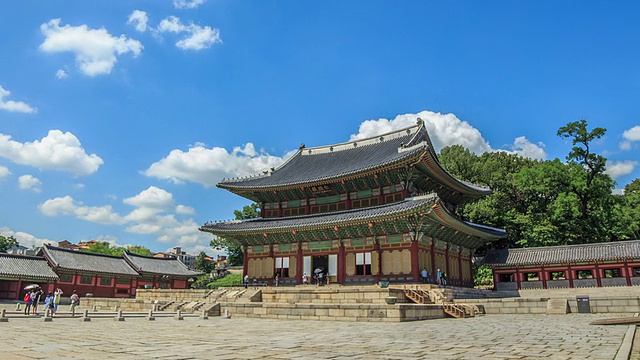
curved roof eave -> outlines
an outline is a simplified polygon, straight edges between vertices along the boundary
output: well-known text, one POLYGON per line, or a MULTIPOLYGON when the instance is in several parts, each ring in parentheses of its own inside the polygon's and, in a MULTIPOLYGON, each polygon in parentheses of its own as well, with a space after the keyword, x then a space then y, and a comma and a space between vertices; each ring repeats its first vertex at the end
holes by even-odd
POLYGON ((442 222, 457 230, 472 236, 476 236, 485 240, 494 241, 508 236, 506 230, 477 224, 461 220, 455 216, 438 200, 433 207, 433 214, 442 222))
POLYGON ((455 190, 464 193, 477 196, 489 195, 493 193, 490 188, 477 185, 459 179, 450 173, 441 165, 437 156, 433 151, 433 147, 429 147, 430 151, 427 152, 427 156, 425 156, 423 162, 427 168, 428 168, 448 185, 455 190))

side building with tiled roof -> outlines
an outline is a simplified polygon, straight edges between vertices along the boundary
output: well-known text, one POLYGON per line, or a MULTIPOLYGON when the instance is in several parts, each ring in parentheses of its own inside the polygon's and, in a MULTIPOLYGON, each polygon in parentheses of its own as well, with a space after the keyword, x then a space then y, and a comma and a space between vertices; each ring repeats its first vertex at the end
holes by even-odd
POLYGON ((338 144, 309 148, 302 145, 297 152, 282 165, 256 176, 222 181, 217 186, 258 203, 261 210, 261 218, 238 221, 205 223, 200 230, 232 240, 243 246, 245 253, 244 273, 253 279, 273 283, 277 275, 281 284, 301 284, 304 273, 311 278, 319 273, 331 283, 360 284, 383 282, 418 282, 422 268, 427 270, 431 282, 438 269, 447 274, 448 284, 462 286, 473 286, 472 253, 486 242, 506 237, 504 230, 471 223, 455 217, 455 209, 460 204, 477 199, 491 193, 490 189, 465 182, 454 177, 441 166, 423 122, 419 119, 417 125, 378 136, 338 144))
POLYGON ((559 246, 509 249, 496 249, 488 250, 482 262, 493 269, 495 290, 517 290, 563 288, 605 287, 610 286, 635 286, 640 285, 640 240, 559 246))
POLYGON ((193 280, 203 274, 200 272, 191 270, 185 264, 174 257, 161 258, 137 255, 129 252, 124 252, 123 257, 132 268, 136 270, 141 276, 138 282, 139 287, 142 286, 156 288, 188 288, 193 280))
POLYGON ((53 271, 44 258, 36 256, 19 255, 0 253, 0 299, 20 299, 24 294, 23 288, 32 284, 52 284, 58 279, 58 275, 53 271))

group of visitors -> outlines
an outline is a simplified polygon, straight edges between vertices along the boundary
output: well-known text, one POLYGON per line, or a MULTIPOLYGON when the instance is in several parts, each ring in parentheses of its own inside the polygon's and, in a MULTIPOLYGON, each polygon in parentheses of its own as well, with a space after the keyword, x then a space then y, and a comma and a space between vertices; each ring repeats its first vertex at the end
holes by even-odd
MULTIPOLYGON (((24 315, 39 315, 38 310, 38 306, 42 298, 43 293, 42 289, 38 287, 35 287, 31 290, 26 292, 25 297, 24 295, 25 308, 24 315)), ((58 307, 63 291, 58 287, 53 293, 49 292, 44 299, 45 311, 45 317, 54 316, 58 311, 58 307)), ((80 302, 80 298, 75 289, 70 297, 71 301, 70 310, 74 316, 75 315, 75 311, 80 302)))
MULTIPOLYGON (((436 276, 436 283, 437 285, 446 286, 447 281, 447 277, 446 273, 442 272, 441 269, 437 269, 436 276)), ((421 282, 426 283, 430 282, 429 281, 429 276, 428 271, 424 268, 423 268, 420 274, 421 282)))

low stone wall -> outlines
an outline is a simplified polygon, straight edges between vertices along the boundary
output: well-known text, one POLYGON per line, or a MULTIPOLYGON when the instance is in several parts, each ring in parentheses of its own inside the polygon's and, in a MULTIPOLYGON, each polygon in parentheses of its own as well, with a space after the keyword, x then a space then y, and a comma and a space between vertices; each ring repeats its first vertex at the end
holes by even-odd
POLYGON ((159 301, 203 301, 207 295, 214 292, 214 290, 204 289, 136 289, 136 300, 159 301))
POLYGON ((400 304, 393 305, 371 304, 324 304, 300 303, 296 304, 278 303, 230 303, 221 305, 221 313, 228 311, 232 317, 242 317, 278 319, 315 320, 338 321, 365 321, 398 322, 441 318, 445 316, 442 306, 438 305, 400 304))
POLYGON ((116 309, 126 311, 148 311, 153 309, 153 302, 148 300, 128 299, 104 298, 92 298, 82 297, 80 304, 80 309, 99 310, 105 310, 116 311, 116 309))
POLYGON ((397 297, 399 303, 407 302, 402 289, 396 289, 390 288, 382 289, 374 286, 362 287, 322 287, 320 288, 311 286, 308 288, 266 288, 262 290, 262 301, 266 303, 286 303, 293 304, 308 303, 321 304, 325 303, 356 304, 385 304, 385 297, 389 296, 393 296, 397 297))
MULTIPOLYGON (((480 305, 484 307, 486 314, 545 314, 547 307, 550 298, 506 298, 504 299, 455 299, 456 303, 480 305)), ((589 297, 590 313, 633 313, 640 312, 640 297, 604 297, 589 297)), ((570 313, 578 313, 578 303, 575 297, 564 297, 567 301, 570 313)), ((554 299, 563 298, 561 297, 555 297, 554 299)))

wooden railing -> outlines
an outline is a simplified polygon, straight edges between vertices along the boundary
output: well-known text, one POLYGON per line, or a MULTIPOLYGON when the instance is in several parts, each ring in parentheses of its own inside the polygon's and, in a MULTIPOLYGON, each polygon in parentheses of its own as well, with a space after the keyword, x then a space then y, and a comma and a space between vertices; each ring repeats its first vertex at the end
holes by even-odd
POLYGON ((419 304, 423 304, 432 303, 431 299, 428 292, 416 286, 413 288, 407 288, 405 284, 404 290, 405 296, 414 302, 419 304))

